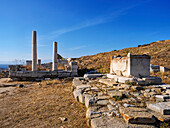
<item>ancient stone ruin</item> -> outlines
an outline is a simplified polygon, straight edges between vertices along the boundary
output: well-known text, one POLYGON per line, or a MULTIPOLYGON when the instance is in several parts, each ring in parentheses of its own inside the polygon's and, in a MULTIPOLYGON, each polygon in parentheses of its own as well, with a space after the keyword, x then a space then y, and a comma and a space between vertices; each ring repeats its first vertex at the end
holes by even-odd
MULTIPOLYGON (((21 65, 9 65, 9 77, 12 78, 16 78, 22 80, 35 79, 50 78, 67 77, 73 76, 77 76, 77 62, 73 61, 67 61, 69 69, 70 70, 59 70, 57 67, 58 63, 57 54, 57 42, 54 41, 53 44, 53 55, 52 70, 46 71, 38 71, 37 68, 37 42, 36 31, 33 31, 32 34, 32 61, 27 61, 26 64, 28 65, 32 65, 32 71, 28 71, 21 65)), ((38 60, 38 65, 41 65, 41 60, 38 60)))
POLYGON ((86 106, 87 110, 86 112, 87 124, 93 128, 152 128, 159 127, 166 123, 170 122, 170 85, 161 83, 161 78, 155 77, 150 76, 150 56, 144 55, 131 55, 130 53, 125 57, 112 57, 110 67, 110 74, 85 74, 84 77, 75 77, 73 80, 73 94, 76 100, 86 106))

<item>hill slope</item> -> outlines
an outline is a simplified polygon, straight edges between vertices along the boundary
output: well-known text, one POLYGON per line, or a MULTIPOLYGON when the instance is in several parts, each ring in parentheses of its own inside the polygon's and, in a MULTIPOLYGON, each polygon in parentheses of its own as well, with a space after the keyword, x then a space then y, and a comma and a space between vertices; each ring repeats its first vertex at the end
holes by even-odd
POLYGON ((94 55, 88 56, 84 56, 77 59, 79 67, 80 70, 87 69, 94 69, 102 73, 109 73, 110 67, 110 57, 116 55, 116 56, 120 55, 122 56, 126 56, 129 51, 132 55, 146 54, 151 56, 151 64, 162 66, 164 66, 170 68, 170 40, 163 40, 161 41, 153 42, 149 44, 142 45, 137 47, 126 48, 121 50, 113 50, 115 51, 101 53, 94 55))

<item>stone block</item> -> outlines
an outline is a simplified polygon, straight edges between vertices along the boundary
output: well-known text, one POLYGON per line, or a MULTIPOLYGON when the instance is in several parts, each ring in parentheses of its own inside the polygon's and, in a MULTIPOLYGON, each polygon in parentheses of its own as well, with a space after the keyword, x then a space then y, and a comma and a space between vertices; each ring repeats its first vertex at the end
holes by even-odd
POLYGON ((156 101, 167 101, 165 100, 170 99, 170 95, 155 95, 156 101))
POLYGON ((97 87, 91 87, 91 91, 95 92, 99 92, 101 90, 97 87))
POLYGON ((120 106, 119 110, 122 115, 124 119, 127 123, 136 124, 154 124, 156 121, 155 117, 150 113, 146 110, 148 109, 142 108, 133 107, 121 108, 120 106))
POLYGON ((167 89, 166 92, 167 93, 170 95, 170 89, 167 89))
POLYGON ((165 67, 161 66, 160 67, 160 72, 167 72, 169 69, 165 67))
POLYGON ((112 117, 105 116, 105 117, 96 118, 91 120, 91 127, 94 128, 128 128, 128 125, 122 120, 120 118, 112 117))
POLYGON ((142 78, 145 82, 145 84, 161 84, 162 82, 161 78, 157 77, 154 77, 151 76, 142 78))
POLYGON ((100 79, 99 82, 105 84, 109 86, 113 86, 113 85, 117 84, 114 80, 110 79, 100 79))
POLYGON ((95 106, 96 105, 96 101, 95 98, 90 95, 85 95, 85 105, 87 108, 91 106, 95 106))
POLYGON ((90 88, 92 86, 88 85, 82 84, 81 85, 77 85, 76 88, 77 89, 85 90, 86 88, 90 88))
POLYGON ((138 81, 134 78, 122 77, 118 77, 118 82, 121 83, 136 83, 138 81))
POLYGON ((100 77, 104 76, 104 74, 86 74, 85 73, 84 78, 88 78, 88 79, 100 77))
POLYGON ((72 84, 73 82, 73 86, 76 86, 74 87, 81 85, 83 83, 78 79, 74 78, 72 84))
POLYGON ((117 96, 122 97, 123 96, 122 92, 115 90, 111 91, 108 91, 108 95, 111 97, 116 97, 117 96))
POLYGON ((98 100, 97 103, 98 106, 105 106, 110 102, 107 100, 98 100))
POLYGON ((78 100, 79 102, 79 96, 82 95, 81 90, 77 89, 78 90, 73 91, 73 94, 77 102, 78 100))
POLYGON ((148 104, 147 107, 148 108, 154 111, 161 113, 163 115, 170 115, 170 102, 162 102, 158 103, 148 104))

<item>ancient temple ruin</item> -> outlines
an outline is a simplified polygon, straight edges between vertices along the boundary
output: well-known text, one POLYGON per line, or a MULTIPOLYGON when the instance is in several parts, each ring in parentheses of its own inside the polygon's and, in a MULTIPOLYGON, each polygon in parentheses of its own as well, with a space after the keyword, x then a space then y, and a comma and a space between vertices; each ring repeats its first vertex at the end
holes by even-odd
POLYGON ((132 76, 137 77, 146 77, 150 76, 150 56, 146 55, 131 55, 129 52, 127 56, 128 57, 117 57, 113 56, 111 59, 110 68, 110 72, 111 74, 115 74, 119 76, 124 76, 128 77, 132 76))
POLYGON ((12 78, 16 78, 24 80, 30 79, 45 78, 53 78, 64 77, 77 76, 77 62, 72 61, 68 63, 69 70, 62 70, 57 68, 58 63, 57 54, 57 42, 54 41, 53 44, 53 57, 52 66, 52 70, 46 71, 43 70, 42 72, 41 70, 39 71, 37 70, 37 66, 40 65, 41 65, 41 60, 38 60, 38 65, 37 63, 37 40, 36 31, 33 31, 32 34, 32 61, 26 61, 27 66, 28 65, 32 65, 32 71, 28 71, 21 65, 9 65, 9 77, 12 78))
POLYGON ((150 76, 150 59, 151 57, 147 55, 131 55, 129 52, 127 56, 128 57, 122 57, 118 56, 118 57, 115 56, 111 57, 110 70, 110 74, 107 74, 108 79, 109 78, 113 78, 116 81, 122 83, 134 83, 142 85, 151 84, 160 84, 161 82, 161 78, 155 77, 150 76))

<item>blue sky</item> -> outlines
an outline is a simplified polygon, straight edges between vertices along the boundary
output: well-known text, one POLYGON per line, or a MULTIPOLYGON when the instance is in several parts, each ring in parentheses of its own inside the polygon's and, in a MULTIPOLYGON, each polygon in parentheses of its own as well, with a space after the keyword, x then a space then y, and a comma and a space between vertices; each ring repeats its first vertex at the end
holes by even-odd
POLYGON ((52 45, 53 41, 58 41, 58 51, 64 58, 73 57, 77 57, 111 51, 117 49, 117 50, 129 47, 134 47, 138 45, 160 40, 170 39, 170 1, 168 0, 0 0, 0 63, 6 63, 18 59, 32 59, 32 31, 37 30, 38 46, 38 58, 45 60, 50 60, 52 57, 52 45))

